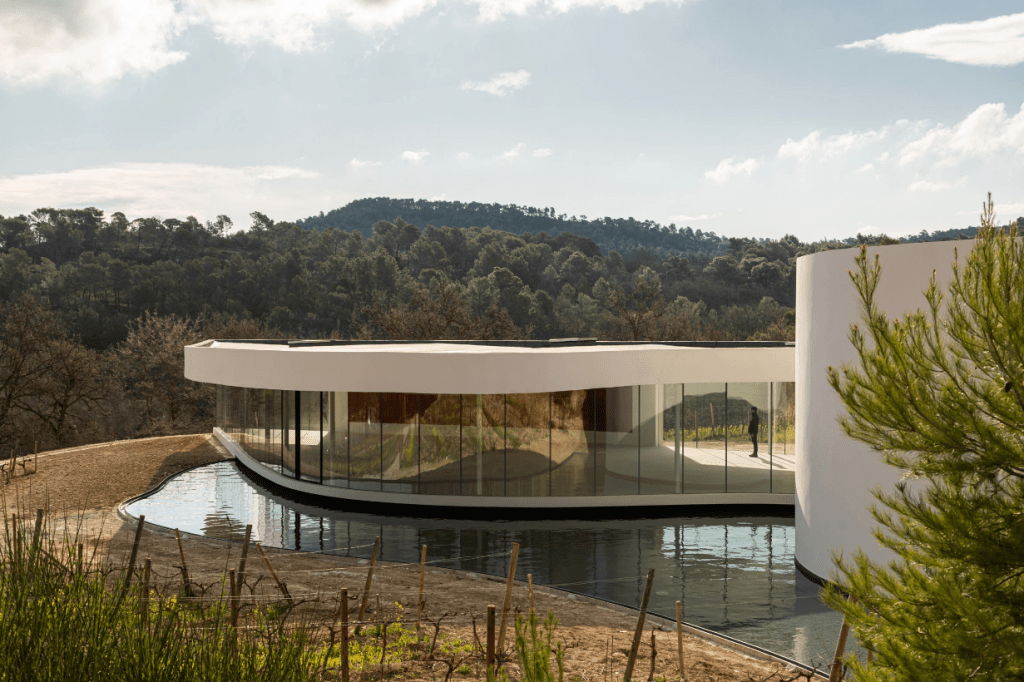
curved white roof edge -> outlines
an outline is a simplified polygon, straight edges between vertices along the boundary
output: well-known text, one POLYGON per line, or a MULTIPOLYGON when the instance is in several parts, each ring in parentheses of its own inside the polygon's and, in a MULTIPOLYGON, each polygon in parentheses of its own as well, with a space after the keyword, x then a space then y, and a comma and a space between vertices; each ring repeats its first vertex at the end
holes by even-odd
POLYGON ((676 383, 760 382, 794 382, 796 375, 794 346, 743 348, 682 347, 656 344, 614 344, 543 347, 496 346, 452 343, 331 345, 291 346, 282 344, 206 341, 185 347, 185 377, 194 381, 239 387, 282 390, 457 394, 536 393, 622 386, 676 383))

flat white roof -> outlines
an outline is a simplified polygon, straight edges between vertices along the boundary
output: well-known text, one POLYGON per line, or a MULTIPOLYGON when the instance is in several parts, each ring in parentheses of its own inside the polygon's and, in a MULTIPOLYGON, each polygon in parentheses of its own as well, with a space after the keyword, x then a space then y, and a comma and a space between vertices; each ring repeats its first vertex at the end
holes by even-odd
POLYGON ((195 381, 234 386, 283 390, 477 394, 530 393, 648 384, 795 381, 795 346, 699 347, 666 344, 521 342, 517 343, 485 342, 368 343, 208 341, 185 347, 185 377, 195 381))

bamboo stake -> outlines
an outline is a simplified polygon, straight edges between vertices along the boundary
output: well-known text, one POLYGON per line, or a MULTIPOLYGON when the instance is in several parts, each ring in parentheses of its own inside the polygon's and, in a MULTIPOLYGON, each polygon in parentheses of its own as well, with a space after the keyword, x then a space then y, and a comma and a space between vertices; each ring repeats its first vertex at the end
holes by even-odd
POLYGON ((341 588, 341 656, 342 682, 349 682, 349 644, 348 601, 348 592, 347 588, 341 588))
POLYGON ((261 557, 273 579, 287 601, 292 602, 292 598, 286 586, 279 578, 272 566, 268 558, 260 544, 256 543, 256 548, 258 553, 261 557))
POLYGON ((535 613, 534 592, 533 587, 532 574, 528 574, 527 578, 528 580, 529 605, 530 613, 535 613))
POLYGON ((424 595, 425 566, 427 550, 427 546, 423 544, 421 554, 420 572, 419 581, 419 590, 417 606, 416 628, 418 637, 420 632, 421 624, 421 619, 424 606, 424 595))
POLYGON ((515 575, 518 554, 520 546, 519 543, 513 543, 508 574, 505 597, 502 612, 502 618, 497 643, 497 647, 498 651, 503 650, 504 639, 507 627, 511 603, 511 598, 515 575))
POLYGON ((138 521, 128 565, 127 574, 124 586, 124 594, 126 594, 131 582, 136 561, 142 533, 145 522, 145 516, 140 514, 138 521))
POLYGON ((185 595, 189 596, 191 592, 190 585, 190 579, 188 571, 186 559, 184 554, 183 547, 179 530, 176 527, 175 532, 181 564, 181 568, 183 587, 185 595))
MULTIPOLYGON (((380 543, 380 536, 376 536, 375 540, 369 566, 365 585, 358 614, 357 621, 361 623, 364 619, 368 602, 369 595, 371 587, 373 574, 380 543)), ((357 624, 356 633, 360 630, 357 624)))
POLYGON ((632 675, 635 665, 637 655, 641 640, 645 618, 654 577, 655 569, 651 568, 649 571, 645 591, 643 596, 637 623, 624 677, 624 682, 631 682, 632 675))
POLYGON ((149 604, 149 598, 151 571, 151 559, 147 558, 144 563, 143 582, 143 589, 140 602, 141 623, 144 627, 148 622, 149 604))
POLYGON ((684 661, 683 633, 682 628, 681 605, 681 601, 676 601, 676 608, 677 632, 677 639, 680 677, 685 682, 687 679, 685 674, 684 661))
POLYGON ((495 605, 488 605, 487 610, 487 626, 486 665, 487 675, 488 679, 492 679, 495 655, 495 605))
POLYGON ((79 575, 83 574, 84 554, 84 546, 81 542, 77 546, 77 572, 79 575))

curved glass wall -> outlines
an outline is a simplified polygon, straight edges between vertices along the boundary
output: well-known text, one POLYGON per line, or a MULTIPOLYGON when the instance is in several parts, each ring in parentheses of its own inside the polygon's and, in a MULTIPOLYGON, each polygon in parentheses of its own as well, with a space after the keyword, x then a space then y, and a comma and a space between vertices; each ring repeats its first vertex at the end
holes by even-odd
POLYGON ((653 495, 746 492, 793 493, 795 460, 794 383, 721 383, 631 386, 546 393, 484 395, 306 392, 217 387, 217 427, 262 466, 290 477, 334 487, 415 494, 509 497, 653 495))

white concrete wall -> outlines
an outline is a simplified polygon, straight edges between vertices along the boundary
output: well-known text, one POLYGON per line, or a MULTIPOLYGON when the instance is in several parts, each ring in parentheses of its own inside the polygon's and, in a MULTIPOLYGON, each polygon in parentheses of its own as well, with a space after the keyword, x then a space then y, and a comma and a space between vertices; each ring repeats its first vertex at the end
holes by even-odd
MULTIPOLYGON (((846 249, 804 256, 797 262, 796 361, 796 558, 804 568, 823 578, 830 578, 833 570, 832 551, 844 550, 848 554, 859 546, 875 560, 891 559, 870 534, 876 523, 868 511, 875 500, 869 491, 877 485, 890 490, 900 473, 882 462, 879 455, 865 445, 842 435, 837 420, 844 407, 827 382, 826 368, 855 361, 855 352, 847 337, 851 324, 860 322, 859 300, 848 273, 859 250, 846 249)), ((923 293, 934 270, 941 284, 950 279, 955 248, 963 260, 974 241, 954 241, 869 248, 869 258, 881 254, 882 278, 876 296, 879 305, 891 318, 927 306, 923 293)))

